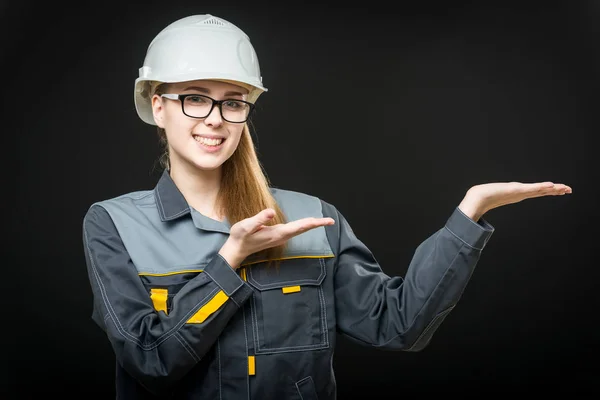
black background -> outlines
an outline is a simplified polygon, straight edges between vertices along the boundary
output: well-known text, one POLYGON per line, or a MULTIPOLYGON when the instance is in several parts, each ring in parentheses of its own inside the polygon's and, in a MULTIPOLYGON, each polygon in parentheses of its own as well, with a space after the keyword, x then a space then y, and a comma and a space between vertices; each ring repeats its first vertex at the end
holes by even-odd
POLYGON ((0 4, 0 46, 2 119, 6 218, 2 292, 3 398, 38 398, 31 393, 113 398, 113 356, 108 341, 91 319, 91 293, 87 279, 81 235, 82 217, 92 202, 132 191, 152 188, 159 176, 156 129, 138 119, 133 105, 133 86, 150 40, 167 24, 185 15, 209 13, 229 20, 248 33, 258 54, 267 93, 260 98, 253 122, 259 155, 273 186, 314 194, 337 206, 389 274, 404 274, 417 244, 441 227, 471 185, 496 181, 555 181, 572 185, 573 195, 532 199, 492 210, 485 217, 496 229, 460 302, 435 335, 429 347, 419 353, 384 352, 357 346, 340 337, 335 360, 341 400, 360 393, 406 395, 444 393, 484 396, 505 393, 597 393, 597 285, 598 174, 596 136, 599 131, 597 112, 600 77, 600 5, 598 1, 524 2, 448 2, 329 4, 169 1, 99 2, 72 4, 5 1, 0 4))

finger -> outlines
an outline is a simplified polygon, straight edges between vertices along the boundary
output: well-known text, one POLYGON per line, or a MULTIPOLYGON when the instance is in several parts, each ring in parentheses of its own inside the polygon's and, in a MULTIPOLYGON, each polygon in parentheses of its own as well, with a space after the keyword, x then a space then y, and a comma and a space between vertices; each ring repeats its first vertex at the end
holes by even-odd
POLYGON ((572 188, 566 185, 562 184, 557 184, 553 183, 550 185, 547 183, 541 183, 543 184, 538 184, 535 190, 527 193, 525 198, 533 198, 547 196, 552 196, 568 194, 572 193, 572 188))
POLYGON ((258 213, 255 217, 255 221, 254 221, 257 225, 258 226, 265 224, 271 220, 276 214, 274 210, 270 208, 267 208, 258 213))
POLYGON ((563 184, 555 184, 552 188, 548 190, 548 194, 553 195, 561 195, 565 194, 572 193, 572 189, 568 186, 563 184))
POLYGON ((307 231, 321 226, 332 225, 336 222, 330 217, 322 218, 309 217, 289 222, 281 226, 281 230, 285 236, 294 236, 307 231))
POLYGON ((263 228, 275 215, 275 211, 271 208, 266 208, 258 213, 253 217, 247 219, 248 223, 246 227, 248 232, 253 233, 263 228))
POLYGON ((544 181, 546 182, 526 183, 522 184, 521 187, 522 191, 526 193, 540 193, 545 191, 554 187, 554 183, 550 181, 544 181))
POLYGON ((572 188, 567 185, 560 183, 556 183, 549 181, 543 182, 520 184, 520 192, 528 195, 526 197, 536 197, 550 195, 556 195, 572 193, 572 188))
POLYGON ((556 190, 562 192, 559 194, 568 194, 572 193, 572 189, 570 186, 563 184, 555 184, 555 188, 556 190))
POLYGON ((550 186, 548 186, 538 191, 541 195, 561 195, 569 193, 573 193, 571 187, 561 183, 554 183, 550 186))
POLYGON ((303 222, 308 229, 310 229, 321 226, 331 225, 335 224, 335 222, 333 218, 327 217, 319 218, 313 217, 309 217, 311 218, 305 218, 303 222))

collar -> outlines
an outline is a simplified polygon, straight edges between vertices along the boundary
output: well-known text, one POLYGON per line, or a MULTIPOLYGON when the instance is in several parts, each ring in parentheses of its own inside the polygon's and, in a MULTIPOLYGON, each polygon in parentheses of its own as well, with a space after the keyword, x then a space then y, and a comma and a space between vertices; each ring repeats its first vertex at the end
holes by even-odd
POLYGON ((162 222, 173 220, 190 213, 190 207, 182 194, 179 190, 170 176, 169 171, 165 168, 155 188, 155 194, 157 206, 160 217, 162 222))
POLYGON ((229 233, 230 226, 227 220, 223 222, 217 221, 206 216, 191 207, 170 176, 169 171, 165 168, 154 190, 159 215, 162 222, 172 221, 190 213, 195 226, 200 229, 212 231, 217 231, 225 233, 229 233))

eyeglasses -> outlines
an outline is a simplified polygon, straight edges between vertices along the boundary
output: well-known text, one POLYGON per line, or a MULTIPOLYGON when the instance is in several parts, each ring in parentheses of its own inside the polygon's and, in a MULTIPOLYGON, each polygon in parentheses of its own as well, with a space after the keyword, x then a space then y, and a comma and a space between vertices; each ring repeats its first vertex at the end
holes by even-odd
POLYGON ((205 118, 209 116, 216 104, 219 108, 221 116, 224 120, 233 123, 242 123, 247 121, 255 106, 254 104, 242 100, 232 99, 216 100, 208 96, 197 94, 161 94, 162 97, 174 100, 180 100, 182 107, 182 112, 187 116, 193 118, 205 118))

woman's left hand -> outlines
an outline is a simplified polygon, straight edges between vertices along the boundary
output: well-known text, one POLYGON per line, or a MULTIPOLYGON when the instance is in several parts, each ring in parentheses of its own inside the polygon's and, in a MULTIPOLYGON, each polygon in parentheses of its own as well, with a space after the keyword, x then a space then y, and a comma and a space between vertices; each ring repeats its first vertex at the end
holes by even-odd
POLYGON ((519 202, 526 199, 547 196, 563 195, 572 193, 572 188, 562 183, 544 182, 532 183, 510 182, 496 182, 476 185, 470 188, 458 208, 465 214, 475 221, 479 220, 484 214, 492 209, 505 205, 519 202))

